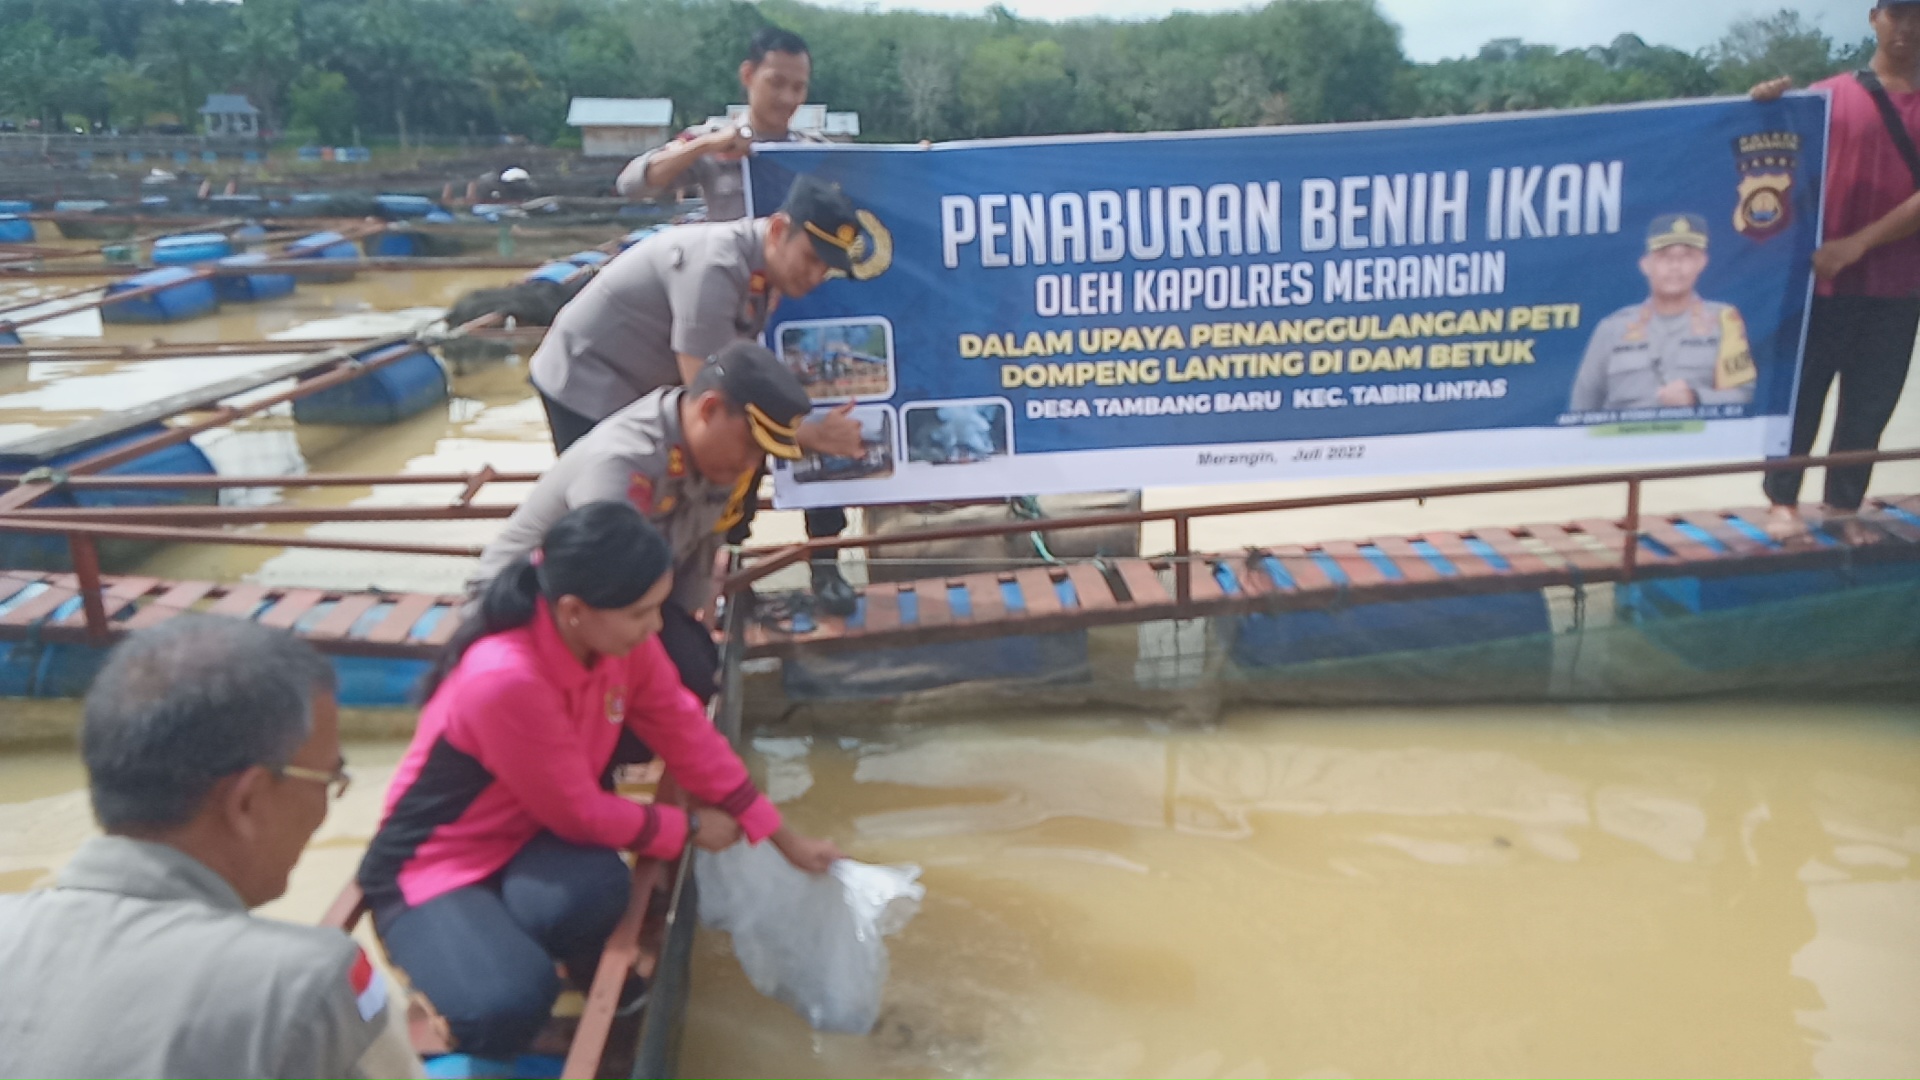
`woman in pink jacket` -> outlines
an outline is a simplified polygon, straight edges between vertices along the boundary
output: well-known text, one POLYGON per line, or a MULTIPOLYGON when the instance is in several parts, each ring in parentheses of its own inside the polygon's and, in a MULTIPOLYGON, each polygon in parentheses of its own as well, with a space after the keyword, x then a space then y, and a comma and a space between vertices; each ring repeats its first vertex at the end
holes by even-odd
POLYGON ((797 868, 823 873, 840 854, 832 842, 803 836, 787 826, 681 679, 655 636, 672 582, 668 544, 631 504, 611 501, 582 505, 552 526, 538 551, 511 566, 492 581, 477 618, 461 628, 425 687, 429 695, 414 737, 388 792, 384 819, 357 873, 388 956, 445 1017, 462 1053, 507 1058, 525 1049, 546 1021, 560 988, 555 961, 584 983, 629 898, 629 874, 619 849, 650 857, 674 857, 690 838, 708 851, 724 848, 740 837, 772 841, 797 868), (669 776, 704 805, 695 811, 633 802, 614 793, 606 779, 625 735, 664 759, 669 776))

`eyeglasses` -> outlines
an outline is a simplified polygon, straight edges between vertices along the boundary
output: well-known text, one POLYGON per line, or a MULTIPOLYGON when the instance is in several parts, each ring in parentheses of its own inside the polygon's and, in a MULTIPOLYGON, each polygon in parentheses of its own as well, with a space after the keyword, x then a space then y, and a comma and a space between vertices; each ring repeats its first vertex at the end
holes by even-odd
POLYGON ((342 798, 350 786, 352 777, 343 762, 330 772, 289 765, 279 767, 275 772, 284 777, 323 784, 331 789, 332 798, 336 800, 342 798))

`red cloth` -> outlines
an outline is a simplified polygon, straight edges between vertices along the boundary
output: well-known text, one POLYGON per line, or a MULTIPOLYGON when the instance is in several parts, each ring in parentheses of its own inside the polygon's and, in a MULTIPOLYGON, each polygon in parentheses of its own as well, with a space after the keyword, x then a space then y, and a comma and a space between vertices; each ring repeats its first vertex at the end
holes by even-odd
MULTIPOLYGON (((1813 89, 1829 91, 1831 99, 1823 240, 1831 241, 1852 235, 1888 214, 1916 192, 1914 179, 1887 130, 1872 97, 1850 72, 1814 84, 1813 89)), ((1852 295, 1887 298, 1920 296, 1920 233, 1874 249, 1832 281, 1819 284, 1819 295, 1852 295)), ((1889 94, 1908 130, 1920 142, 1920 91, 1889 94)))
POLYGON ((668 773, 683 789, 735 816, 749 839, 758 842, 780 828, 780 813, 754 786, 744 765, 712 724, 655 636, 625 657, 601 657, 591 669, 581 664, 560 639, 544 599, 529 625, 483 638, 471 646, 422 711, 415 735, 386 795, 385 818, 413 787, 441 739, 485 768, 492 781, 450 822, 436 825, 411 853, 397 875, 404 901, 413 906, 495 874, 542 828, 577 844, 632 849, 644 856, 666 857, 679 853, 686 839, 687 819, 676 807, 643 805, 600 788, 598 781, 612 757, 623 724, 664 760, 668 773))

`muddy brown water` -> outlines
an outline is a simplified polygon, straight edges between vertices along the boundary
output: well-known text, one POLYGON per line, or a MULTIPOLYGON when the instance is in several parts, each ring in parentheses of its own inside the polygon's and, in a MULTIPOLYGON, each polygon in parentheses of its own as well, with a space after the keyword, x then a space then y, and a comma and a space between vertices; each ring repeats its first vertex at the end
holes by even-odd
MULTIPOLYGON (((872 1036, 822 1036, 748 986, 719 934, 700 938, 682 1066, 692 1075, 1914 1075, 1920 1062, 1920 704, 1695 702, 1636 706, 1238 711, 1201 730, 1136 715, 956 715, 938 722, 836 728, 827 709, 756 739, 753 765, 792 818, 866 860, 920 863, 929 894, 920 916, 894 941, 887 1010, 872 1036)), ((432 472, 537 470, 551 460, 542 417, 516 361, 457 374, 447 407, 375 432, 298 425, 281 409, 204 443, 225 472, 432 472)), ((462 290, 517 278, 517 272, 384 274, 173 327, 127 328, 63 319, 44 340, 203 341, 386 333, 431 319, 462 290)), ((82 771, 66 735, 78 721, 75 703, 0 701, 18 743, 0 746, 0 891, 43 885, 91 831, 82 771)), ((1310 511, 1195 525, 1196 545, 1220 547, 1618 513, 1619 492, 1573 491, 1310 511)), ((0 442, 231 375, 255 360, 0 366, 0 442)), ((349 754, 358 776, 269 914, 312 920, 353 872, 411 717, 399 712, 357 716, 349 754)), ((152 559, 146 573, 324 585, 452 590, 469 569, 465 560, 251 549, 174 548, 152 559)), ((1651 486, 1650 510, 1756 504, 1756 481, 1742 477, 1651 486)), ((478 543, 497 522, 306 526, 314 534, 478 543)), ((1149 507, 1350 489, 1352 480, 1147 492, 1149 507)), ((283 493, 295 505, 377 505, 446 500, 452 489, 378 487, 283 493)), ((1920 394, 1909 393, 1886 444, 1920 446, 1920 394)), ((1920 465, 1878 471, 1877 491, 1920 491, 1920 465)), ((762 539, 798 538, 797 514, 766 516, 762 539)), ((0 305, 32 297, 23 283, 0 283, 0 305)), ((1145 548, 1165 551, 1172 538, 1148 529, 1145 548)), ((521 492, 499 487, 481 498, 512 502, 521 492)))

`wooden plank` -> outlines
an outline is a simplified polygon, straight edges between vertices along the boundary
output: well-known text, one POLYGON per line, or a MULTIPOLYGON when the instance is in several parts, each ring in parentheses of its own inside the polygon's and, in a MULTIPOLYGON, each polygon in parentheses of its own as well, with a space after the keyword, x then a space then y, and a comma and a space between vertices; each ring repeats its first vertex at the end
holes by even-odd
POLYGON ((628 906, 607 940, 589 988, 563 1068, 563 1078, 590 1078, 598 1075, 617 1012, 621 992, 642 956, 641 936, 656 887, 665 879, 664 864, 652 859, 637 860, 632 873, 628 906))
MULTIPOLYGON (((1609 551, 1624 560, 1626 533, 1615 520, 1601 518, 1578 519, 1572 526, 1602 544, 1609 551)), ((1676 561, 1676 556, 1663 556, 1652 550, 1643 542, 1637 545, 1636 561, 1640 564, 1656 564, 1676 561)), ((1645 533, 1645 526, 1650 517, 1642 516, 1642 532, 1645 533)))
POLYGON ((28 626, 36 624, 63 604, 79 595, 78 589, 56 585, 27 600, 0 617, 0 626, 28 626))
POLYGON ((1558 525, 1548 523, 1526 526, 1527 533, 1544 544, 1574 568, 1584 570, 1608 570, 1616 567, 1616 561, 1603 553, 1592 550, 1558 525))
POLYGON ((911 583, 913 592, 917 599, 917 625, 929 627, 949 625, 953 620, 947 593, 947 583, 943 580, 924 580, 911 583))
POLYGON ((371 643, 392 644, 407 641, 412 628, 436 602, 434 596, 423 594, 402 594, 396 598, 394 606, 383 619, 365 634, 364 640, 371 643))
POLYGON ((123 624, 127 630, 137 630, 156 625, 189 610, 215 588, 214 583, 206 581, 183 581, 174 583, 157 597, 150 601, 123 624))
POLYGON ((1664 516, 1656 515, 1642 518, 1642 526, 1646 537, 1665 547, 1681 560, 1692 562, 1712 562, 1720 555, 1710 547, 1682 533, 1664 516))
POLYGON ((1899 518, 1879 508, 1863 508, 1861 515, 1862 520, 1889 534, 1898 541, 1909 543, 1920 543, 1920 527, 1899 518))
POLYGON ((960 579, 964 585, 970 601, 972 623, 1003 621, 1007 615, 1004 599, 1001 594, 997 574, 972 574, 960 579))
POLYGON ((1195 556, 1190 562, 1189 596, 1192 602, 1204 604, 1216 603, 1225 598, 1225 593, 1215 576, 1213 563, 1215 559, 1205 556, 1195 556))
POLYGON ((1068 577, 1073 584, 1079 609, 1090 612, 1110 610, 1118 604, 1110 583, 1098 567, 1088 563, 1072 563, 1067 568, 1068 577))
POLYGON ((325 591, 312 589, 289 589, 272 607, 261 613, 257 620, 262 627, 273 629, 291 630, 304 615, 326 597, 325 591))
POLYGON ((0 575, 0 604, 12 598, 30 586, 37 583, 39 579, 37 575, 31 577, 12 573, 0 575))
POLYGON ((1064 610, 1050 573, 1047 569, 1038 567, 1018 569, 1013 576, 1019 587, 1028 616, 1048 616, 1060 614, 1064 610))
POLYGON ((1329 574, 1301 547, 1292 545, 1273 549, 1271 553, 1287 573, 1300 591, 1330 590, 1338 587, 1329 574))
POLYGON ((1555 568, 1527 547, 1510 529, 1496 527, 1474 529, 1474 536, 1488 545, 1508 563, 1508 572, 1522 575, 1554 573, 1555 568))
POLYGON ((344 639, 355 623, 381 600, 380 594, 363 592, 346 595, 317 623, 307 633, 307 638, 317 641, 328 641, 344 639))
POLYGON ((434 647, 446 644, 457 631, 461 621, 460 614, 461 597, 443 597, 438 599, 444 604, 444 614, 424 639, 424 644, 434 647))
POLYGON ((1680 515, 1681 519, 1706 533, 1727 548, 1735 556, 1765 555, 1777 550, 1730 524, 1723 513, 1715 511, 1695 511, 1680 515))
POLYGON ((1122 583, 1128 590, 1133 606, 1156 607, 1170 606, 1175 602, 1172 595, 1151 565, 1144 560, 1136 558, 1124 558, 1116 561, 1115 565, 1122 583))
POLYGON ((898 597, 899 586, 894 583, 869 584, 863 591, 865 607, 863 624, 860 633, 883 633, 898 629, 901 624, 898 597))
POLYGON ((208 609, 208 614, 227 617, 250 618, 267 596, 269 590, 257 584, 244 583, 227 588, 226 594, 208 609))
POLYGON ((1351 541, 1328 541, 1320 545, 1321 550, 1334 558, 1345 574, 1352 587, 1367 587, 1386 583, 1388 579, 1384 573, 1365 556, 1359 552, 1357 544, 1351 541))
MULTIPOLYGON (((159 578, 126 576, 103 580, 103 606, 109 620, 145 595, 162 582, 159 578)), ((59 625, 69 627, 84 626, 86 618, 84 607, 71 613, 60 621, 59 625)))
POLYGON ((1445 576, 1418 551, 1408 539, 1401 537, 1381 537, 1372 541, 1373 545, 1389 558, 1400 571, 1404 579, 1411 583, 1426 583, 1442 580, 1445 576))
POLYGON ((1428 533, 1425 538, 1441 556, 1448 560, 1463 579, 1496 576, 1502 572, 1474 551, 1460 534, 1447 531, 1428 533))

